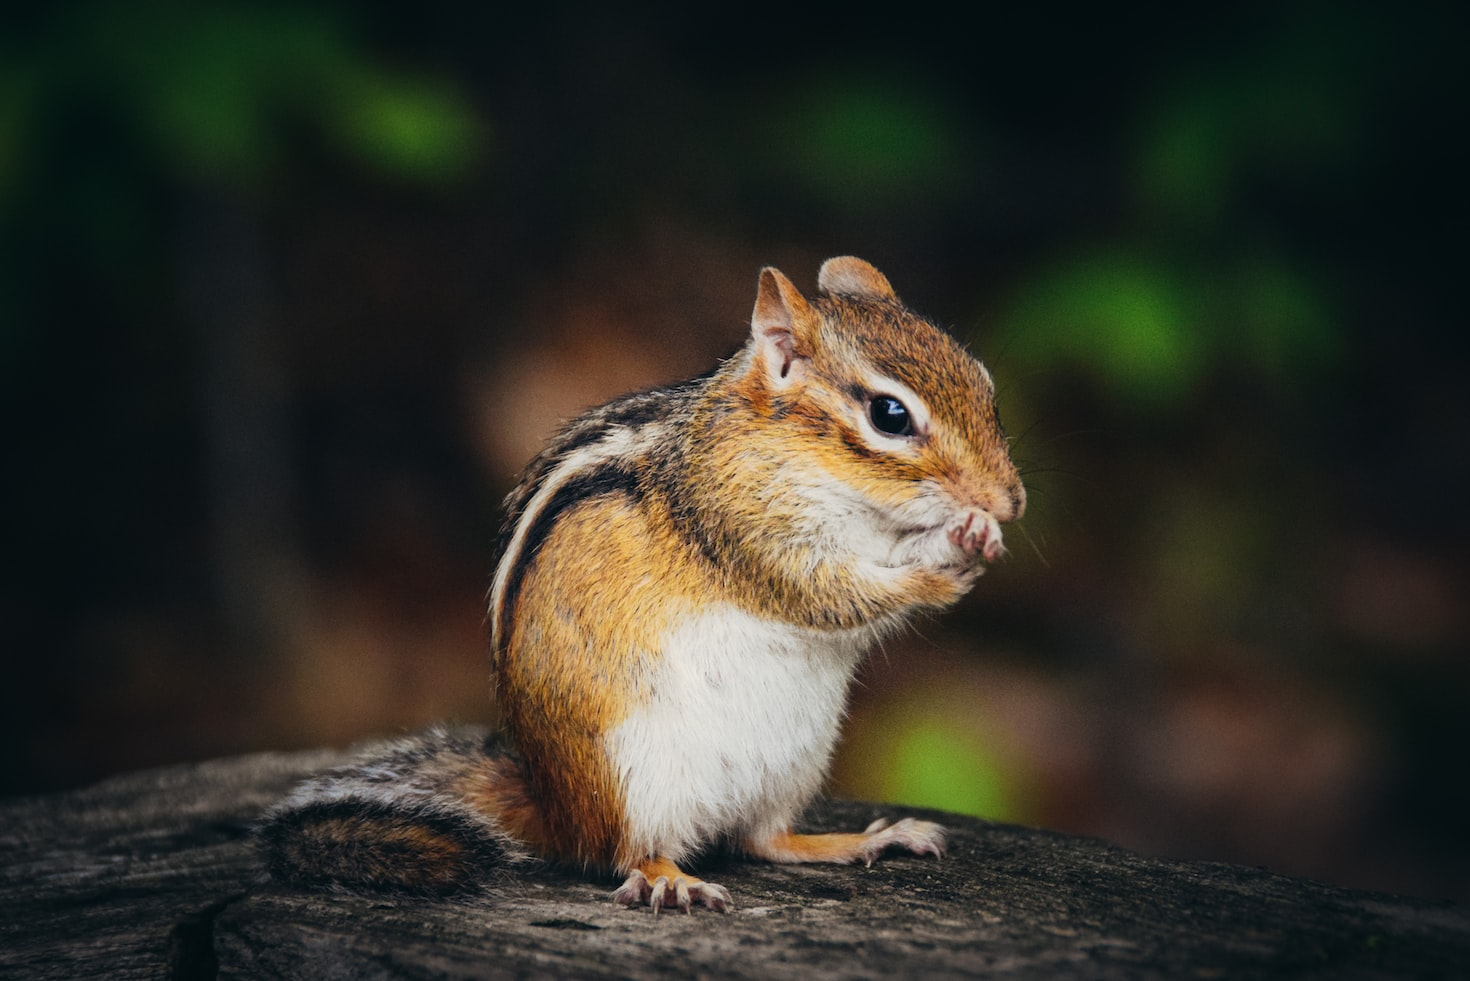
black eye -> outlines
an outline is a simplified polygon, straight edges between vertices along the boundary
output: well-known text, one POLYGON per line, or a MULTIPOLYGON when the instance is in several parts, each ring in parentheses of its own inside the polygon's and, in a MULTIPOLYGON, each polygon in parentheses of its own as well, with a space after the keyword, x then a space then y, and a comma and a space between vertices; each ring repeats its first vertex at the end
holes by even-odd
POLYGON ((896 436, 909 436, 914 434, 911 415, 902 402, 890 396, 879 395, 872 398, 869 403, 869 415, 874 426, 880 432, 896 436))

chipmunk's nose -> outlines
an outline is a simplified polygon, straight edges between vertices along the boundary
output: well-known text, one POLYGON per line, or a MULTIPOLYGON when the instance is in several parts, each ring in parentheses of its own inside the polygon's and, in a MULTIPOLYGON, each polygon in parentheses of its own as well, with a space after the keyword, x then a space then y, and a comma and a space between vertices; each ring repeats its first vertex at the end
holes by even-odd
POLYGON ((972 507, 985 512, 998 523, 1003 524, 1019 519, 1024 512, 1027 500, 1024 485, 1017 479, 1009 484, 990 484, 973 490, 961 499, 972 507))
POLYGON ((1026 507, 1027 497, 1024 485, 1018 479, 1013 485, 1006 489, 1002 497, 1006 507, 997 509, 995 513, 996 519, 1002 523, 1017 520, 1023 515, 1026 507))

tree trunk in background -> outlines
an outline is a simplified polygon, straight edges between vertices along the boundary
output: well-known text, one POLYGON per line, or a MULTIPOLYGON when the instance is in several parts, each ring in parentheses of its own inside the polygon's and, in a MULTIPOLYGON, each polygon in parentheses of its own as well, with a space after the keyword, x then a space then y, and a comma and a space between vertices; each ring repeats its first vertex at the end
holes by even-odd
POLYGON ((183 314, 192 327, 198 344, 201 414, 211 558, 217 606, 234 645, 249 649, 275 650, 297 615, 304 578, 299 553, 295 470, 292 459, 291 385, 261 223, 250 201, 223 194, 195 196, 181 226, 179 263, 183 314))

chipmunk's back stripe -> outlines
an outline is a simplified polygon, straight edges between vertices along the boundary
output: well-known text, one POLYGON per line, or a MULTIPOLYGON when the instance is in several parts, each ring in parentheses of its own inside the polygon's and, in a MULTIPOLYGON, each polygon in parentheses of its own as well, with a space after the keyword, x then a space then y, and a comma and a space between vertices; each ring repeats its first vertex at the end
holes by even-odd
POLYGON ((493 646, 497 649, 506 635, 505 627, 527 567, 556 520, 571 506, 582 501, 612 493, 638 495, 638 477, 629 464, 637 455, 637 446, 654 435, 647 429, 638 431, 616 428, 606 431, 603 439, 576 449, 548 471, 520 513, 499 564, 492 588, 490 610, 493 646))
POLYGON ((669 416, 676 402, 702 386, 711 372, 678 385, 631 393, 590 411, 574 422, 557 436, 549 447, 557 460, 562 460, 577 450, 601 440, 611 432, 620 429, 635 430, 669 416))
POLYGON ((507 501, 508 525, 502 536, 502 549, 491 591, 489 610, 493 648, 498 648, 504 635, 503 627, 525 567, 554 521, 571 503, 586 496, 619 491, 637 495, 638 482, 633 476, 638 460, 654 452, 670 438, 669 420, 687 416, 687 401, 698 397, 714 370, 674 386, 628 394, 589 412, 558 434, 524 477, 521 485, 507 501))
POLYGON ((526 572, 557 520, 572 506, 615 493, 636 499, 640 494, 638 474, 623 466, 610 463, 587 471, 562 485, 537 511, 533 519, 523 518, 523 524, 528 530, 525 540, 534 543, 529 549, 522 547, 515 556, 513 564, 507 564, 511 557, 507 555, 501 566, 505 581, 498 599, 494 634, 497 643, 506 636, 509 612, 513 610, 526 572))

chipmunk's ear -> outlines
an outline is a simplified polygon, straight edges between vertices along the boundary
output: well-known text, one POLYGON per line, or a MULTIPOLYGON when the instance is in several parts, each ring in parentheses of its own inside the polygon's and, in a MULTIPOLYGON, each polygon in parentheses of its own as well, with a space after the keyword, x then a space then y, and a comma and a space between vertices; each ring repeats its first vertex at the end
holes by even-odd
POLYGON ((815 348, 819 326, 819 317, 789 279, 772 266, 761 270, 756 301, 752 319, 752 344, 764 365, 767 378, 773 389, 789 388, 803 378, 815 348))
POLYGON ((818 276, 819 289, 828 294, 841 294, 866 299, 899 302, 899 298, 887 279, 877 268, 860 258, 849 256, 829 258, 821 267, 818 276))

